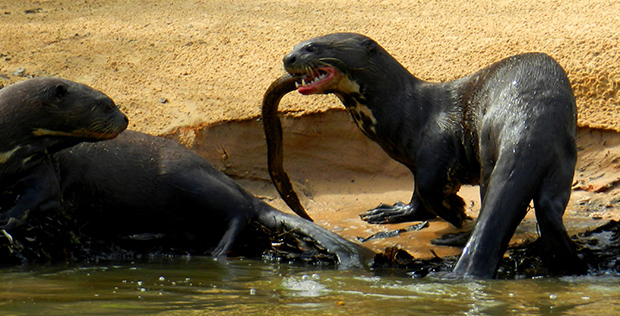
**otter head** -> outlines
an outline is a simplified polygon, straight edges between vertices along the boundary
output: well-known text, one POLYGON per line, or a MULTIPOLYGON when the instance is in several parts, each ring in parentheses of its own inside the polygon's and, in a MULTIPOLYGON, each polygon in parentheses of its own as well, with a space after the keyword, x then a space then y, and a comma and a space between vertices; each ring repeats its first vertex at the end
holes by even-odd
POLYGON ((85 85, 62 79, 49 77, 32 79, 13 84, 0 90, 0 154, 2 163, 8 163, 13 160, 28 161, 34 159, 33 155, 45 153, 52 153, 71 146, 83 141, 96 141, 114 138, 128 126, 128 119, 108 96, 85 85))
POLYGON ((70 137, 93 141, 114 138, 128 126, 128 119, 118 108, 112 99, 103 93, 83 84, 57 78, 37 78, 15 84, 3 89, 2 94, 12 101, 8 102, 4 101, 3 108, 26 120, 20 125, 12 124, 15 128, 27 130, 36 138, 41 137, 70 137))
POLYGON ((373 40, 363 35, 352 33, 335 33, 305 41, 295 46, 292 52, 286 55, 283 60, 285 70, 292 75, 300 78, 297 87, 298 92, 305 95, 333 93, 340 94, 363 94, 363 88, 372 85, 381 84, 381 78, 385 76, 387 72, 384 68, 386 62, 395 61, 384 49, 373 40))

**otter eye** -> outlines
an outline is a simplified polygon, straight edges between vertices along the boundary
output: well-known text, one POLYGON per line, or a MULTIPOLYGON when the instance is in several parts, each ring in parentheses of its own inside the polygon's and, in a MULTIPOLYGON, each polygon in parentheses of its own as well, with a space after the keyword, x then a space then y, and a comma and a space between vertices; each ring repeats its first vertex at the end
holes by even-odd
POLYGON ((369 39, 365 41, 364 42, 363 44, 369 55, 374 55, 377 51, 377 44, 374 40, 370 39, 369 39))
POLYGON ((68 91, 65 86, 61 85, 57 85, 55 89, 55 92, 56 96, 59 100, 64 98, 68 92, 68 91))
POLYGON ((102 108, 103 112, 105 113, 109 113, 113 112, 118 109, 117 108, 116 104, 111 100, 103 100, 98 103, 98 107, 102 108))
POLYGON ((307 46, 306 44, 305 50, 310 53, 314 53, 318 50, 316 46, 312 44, 308 44, 307 46))

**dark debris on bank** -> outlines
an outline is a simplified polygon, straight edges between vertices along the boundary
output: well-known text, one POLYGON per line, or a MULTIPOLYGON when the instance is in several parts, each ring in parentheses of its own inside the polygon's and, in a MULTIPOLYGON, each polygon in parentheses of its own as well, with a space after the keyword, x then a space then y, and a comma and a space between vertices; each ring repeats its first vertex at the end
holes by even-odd
MULTIPOLYGON (((595 275, 620 276, 620 222, 612 220, 595 229, 572 236, 580 256, 589 266, 589 275, 595 275)), ((404 250, 392 246, 376 256, 372 269, 378 274, 404 274, 414 277, 424 277, 432 273, 451 271, 456 263, 458 256, 445 257, 441 258, 437 256, 431 259, 416 259, 404 250)), ((540 255, 541 248, 538 239, 513 248, 509 248, 497 272, 497 279, 520 279, 550 276, 549 271, 545 268, 540 255)))
MULTIPOLYGON (((93 235, 83 229, 83 224, 74 220, 69 210, 60 210, 52 214, 31 216, 21 225, 9 231, 0 228, 0 265, 9 266, 69 262, 84 262, 91 263, 145 260, 181 256, 208 256, 211 249, 193 249, 179 242, 166 242, 166 234, 152 234, 151 238, 145 234, 138 237, 132 236, 120 236, 112 240, 93 235)), ((228 255, 232 257, 241 257, 260 258, 269 262, 304 264, 316 266, 336 266, 338 261, 336 256, 329 253, 312 239, 292 231, 272 231, 254 222, 250 222, 247 229, 239 236, 233 249, 228 255)))

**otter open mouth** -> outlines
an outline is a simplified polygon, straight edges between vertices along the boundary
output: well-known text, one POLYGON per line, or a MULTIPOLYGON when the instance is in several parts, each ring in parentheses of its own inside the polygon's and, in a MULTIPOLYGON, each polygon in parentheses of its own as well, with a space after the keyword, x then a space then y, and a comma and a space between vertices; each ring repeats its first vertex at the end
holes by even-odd
POLYGON ((301 82, 296 82, 295 84, 298 92, 304 95, 317 94, 324 93, 325 89, 326 90, 325 86, 333 80, 336 74, 336 69, 330 66, 324 66, 312 70, 308 72, 302 77, 301 82))

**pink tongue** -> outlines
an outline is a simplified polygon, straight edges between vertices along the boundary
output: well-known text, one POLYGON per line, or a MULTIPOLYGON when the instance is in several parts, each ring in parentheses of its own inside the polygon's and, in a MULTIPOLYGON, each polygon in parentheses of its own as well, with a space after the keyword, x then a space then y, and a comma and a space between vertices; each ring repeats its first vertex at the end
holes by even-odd
POLYGON ((315 85, 309 85, 305 86, 302 86, 298 87, 297 91, 301 94, 303 95, 307 95, 315 93, 317 89, 315 85))
MULTIPOLYGON (((300 86, 297 90, 300 94, 305 95, 313 94, 317 93, 318 88, 326 82, 332 80, 335 75, 336 71, 334 68, 327 66, 319 68, 319 69, 324 71, 327 72, 327 77, 312 84, 308 84, 305 86, 300 86)), ((314 78, 311 78, 310 81, 314 80, 314 78)))

